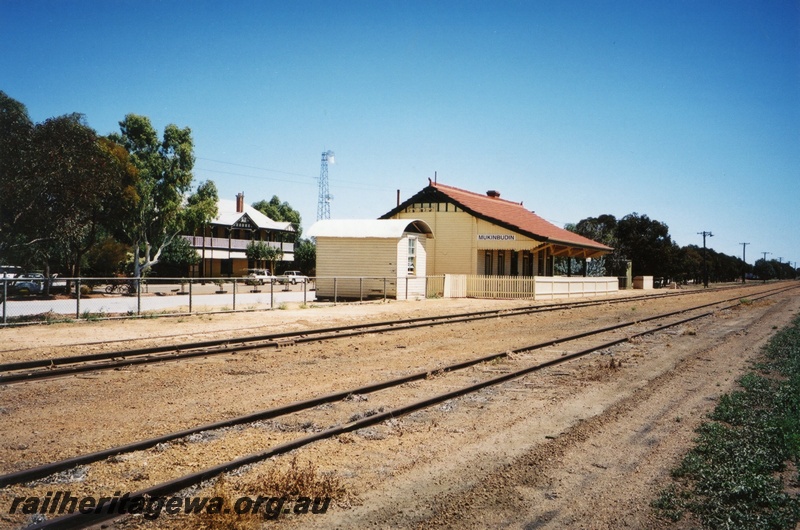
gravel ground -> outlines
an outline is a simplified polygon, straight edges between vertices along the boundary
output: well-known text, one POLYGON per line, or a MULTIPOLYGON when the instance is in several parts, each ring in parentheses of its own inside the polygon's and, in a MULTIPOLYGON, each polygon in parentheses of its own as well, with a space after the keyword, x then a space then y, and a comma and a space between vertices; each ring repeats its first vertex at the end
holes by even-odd
MULTIPOLYGON (((325 515, 284 516, 277 522, 281 527, 560 528, 655 527, 664 523, 654 519, 649 504, 693 439, 693 430, 759 353, 759 347, 800 309, 800 295, 794 290, 769 300, 741 304, 692 323, 628 342, 599 353, 368 428, 313 444, 225 479, 230 492, 252 491, 261 476, 291 459, 315 465, 318 475, 335 477, 344 487, 325 515)), ((708 301, 747 296, 765 287, 754 285, 738 291, 699 291, 684 297, 637 301, 359 337, 106 372, 0 387, 0 469, 3 473, 293 401, 531 344, 708 301)), ((579 344, 564 344, 483 365, 250 426, 216 431, 80 468, 44 483, 8 487, 0 492, 0 527, 23 527, 31 517, 8 513, 13 498, 67 489, 74 495, 105 495, 135 490, 318 430, 573 351, 579 344)), ((0 362, 228 336, 524 305, 521 301, 428 300, 163 319, 54 325, 0 330, 3 341, 0 362)), ((164 515, 154 522, 132 517, 113 526, 159 528, 199 526, 196 520, 164 515)))

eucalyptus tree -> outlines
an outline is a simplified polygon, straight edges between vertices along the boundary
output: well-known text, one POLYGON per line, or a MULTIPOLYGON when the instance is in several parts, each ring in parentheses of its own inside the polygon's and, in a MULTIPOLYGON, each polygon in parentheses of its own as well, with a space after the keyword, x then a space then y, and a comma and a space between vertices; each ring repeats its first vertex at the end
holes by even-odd
POLYGON ((8 259, 8 251, 19 240, 19 235, 14 229, 24 214, 36 208, 35 199, 29 194, 35 189, 30 179, 30 157, 34 127, 25 105, 0 90, 0 264, 8 259))
MULTIPOLYGON (((208 198, 195 201, 187 200, 193 181, 194 149, 190 127, 180 128, 173 124, 167 125, 161 139, 147 117, 129 113, 120 124, 120 133, 111 136, 128 150, 133 164, 138 170, 137 192, 139 197, 136 209, 125 219, 117 233, 119 237, 131 245, 133 253, 134 276, 139 278, 158 262, 164 249, 190 224, 206 222, 216 216, 216 199, 211 207, 208 198)), ((203 192, 210 192, 212 188, 206 187, 203 192)))

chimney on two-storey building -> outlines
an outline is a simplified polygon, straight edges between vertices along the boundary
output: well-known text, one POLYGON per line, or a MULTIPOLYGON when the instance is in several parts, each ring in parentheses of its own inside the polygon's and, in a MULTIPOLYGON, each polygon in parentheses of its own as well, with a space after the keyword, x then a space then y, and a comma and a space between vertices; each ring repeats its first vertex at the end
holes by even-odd
POLYGON ((236 212, 241 214, 244 210, 244 194, 245 193, 241 192, 236 195, 236 212))

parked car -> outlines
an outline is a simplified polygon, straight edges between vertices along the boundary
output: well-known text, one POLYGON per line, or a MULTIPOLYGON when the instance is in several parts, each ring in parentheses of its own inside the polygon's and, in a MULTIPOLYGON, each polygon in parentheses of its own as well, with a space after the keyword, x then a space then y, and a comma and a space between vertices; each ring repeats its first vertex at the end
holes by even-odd
POLYGON ((44 275, 40 273, 25 273, 17 276, 12 284, 10 284, 9 289, 11 293, 20 295, 39 294, 44 293, 46 279, 44 275))
POLYGON ((290 283, 294 285, 298 283, 309 283, 309 278, 301 273, 300 271, 287 271, 281 276, 277 276, 277 281, 282 284, 290 283))
POLYGON ((277 278, 271 274, 270 269, 248 269, 247 282, 254 285, 262 285, 266 283, 270 283, 272 284, 276 283, 277 278))

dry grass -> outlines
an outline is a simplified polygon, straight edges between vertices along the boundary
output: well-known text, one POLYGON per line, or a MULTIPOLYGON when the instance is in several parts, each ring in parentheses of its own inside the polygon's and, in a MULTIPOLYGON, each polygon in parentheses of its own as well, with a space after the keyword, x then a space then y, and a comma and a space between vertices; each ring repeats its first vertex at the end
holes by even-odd
POLYGON ((312 498, 317 497, 323 498, 328 497, 335 500, 345 499, 348 495, 347 490, 341 479, 332 473, 321 472, 315 463, 311 461, 301 464, 295 455, 286 467, 274 467, 256 477, 243 488, 265 496, 283 496, 291 499, 303 496, 312 498))
MULTIPOLYGON (((321 472, 314 462, 300 463, 295 455, 287 465, 276 465, 250 479, 235 482, 221 478, 217 480, 209 496, 223 499, 223 505, 227 508, 235 506, 238 500, 244 497, 280 500, 282 506, 291 508, 304 499, 329 499, 332 504, 348 506, 352 499, 345 485, 340 478, 332 473, 321 472)), ((237 514, 235 510, 231 509, 217 513, 203 513, 173 519, 175 524, 170 527, 179 530, 255 530, 261 528, 266 519, 276 519, 289 512, 280 510, 271 517, 265 517, 265 510, 272 507, 268 504, 254 513, 237 514)))
POLYGON ((581 379, 589 381, 599 381, 607 378, 614 373, 621 369, 623 365, 623 360, 612 357, 607 360, 603 359, 599 360, 594 364, 582 370, 581 379))

